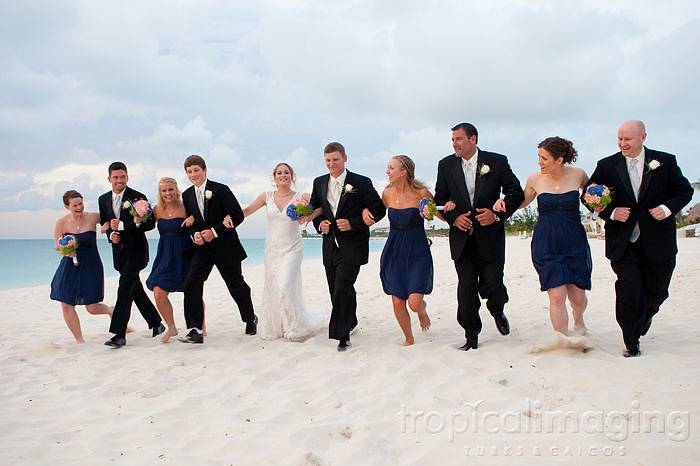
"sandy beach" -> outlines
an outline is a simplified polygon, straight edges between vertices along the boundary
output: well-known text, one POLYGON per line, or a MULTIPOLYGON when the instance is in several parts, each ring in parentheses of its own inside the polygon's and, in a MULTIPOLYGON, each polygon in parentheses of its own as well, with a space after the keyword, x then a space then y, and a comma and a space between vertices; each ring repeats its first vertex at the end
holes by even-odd
MULTIPOLYGON (((248 337, 222 280, 214 273, 205 287, 208 335, 204 345, 164 344, 153 338, 134 306, 126 348, 111 350, 102 344, 109 336, 107 319, 78 308, 86 344, 75 344, 61 317, 59 304, 49 300, 49 286, 0 291, 4 320, 0 362, 0 463, 7 465, 33 464, 214 465, 423 465, 540 463, 613 464, 697 464, 700 444, 696 426, 700 425, 700 315, 697 311, 700 240, 682 239, 669 297, 641 345, 642 357, 624 360, 621 334, 614 317, 614 275, 603 253, 604 241, 593 240, 594 274, 586 318, 590 348, 585 351, 566 349, 534 354, 529 349, 552 338, 545 293, 541 293, 530 259, 530 241, 514 238, 507 242, 506 284, 511 298, 506 310, 513 332, 501 337, 483 305, 481 314, 484 324, 478 351, 460 352, 464 334, 456 321, 456 276, 445 238, 438 238, 432 248, 435 265, 435 287, 427 302, 433 328, 422 334, 415 318, 416 346, 401 348, 402 336, 378 278, 379 255, 374 253, 357 280, 359 328, 349 352, 339 354, 324 332, 302 344, 248 337)), ((321 262, 316 259, 303 263, 306 305, 331 310, 321 262)), ((262 305, 263 265, 243 266, 256 306, 262 305)), ((116 278, 106 281, 105 303, 113 304, 116 293, 116 278)), ((173 301, 181 332, 184 327, 181 294, 175 294, 173 301)))

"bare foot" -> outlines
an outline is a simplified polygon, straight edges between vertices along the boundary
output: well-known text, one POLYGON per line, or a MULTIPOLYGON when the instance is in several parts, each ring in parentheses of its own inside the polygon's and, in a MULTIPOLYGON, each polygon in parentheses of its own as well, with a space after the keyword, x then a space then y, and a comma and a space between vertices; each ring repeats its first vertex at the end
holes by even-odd
POLYGON ((586 335, 587 331, 587 327, 583 324, 579 326, 575 325, 573 330, 571 333, 572 336, 582 336, 586 335))
POLYGON ((412 346, 414 343, 414 339, 412 338, 408 339, 406 339, 402 344, 401 346, 412 346))
POLYGON ((164 343, 168 343, 169 339, 179 334, 176 328, 174 329, 168 328, 163 334, 161 337, 161 342, 164 343))
POLYGON ((134 328, 129 325, 127 325, 126 329, 126 333, 130 333, 134 332, 134 328))
POLYGON ((430 318, 429 317, 427 313, 427 304, 424 300, 424 305, 422 310, 417 312, 420 324, 421 330, 425 332, 426 331, 430 328, 431 324, 430 318))

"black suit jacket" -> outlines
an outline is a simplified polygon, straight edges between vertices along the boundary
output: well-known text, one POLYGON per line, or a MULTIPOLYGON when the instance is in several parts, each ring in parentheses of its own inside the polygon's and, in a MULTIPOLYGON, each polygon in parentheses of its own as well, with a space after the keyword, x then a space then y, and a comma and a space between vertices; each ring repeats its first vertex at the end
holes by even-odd
MULTIPOLYGON (((112 243, 110 237, 113 231, 110 227, 106 233, 109 241, 112 245, 114 267, 117 271, 121 270, 124 263, 127 259, 134 262, 140 270, 147 266, 149 259, 149 253, 148 244, 145 233, 155 228, 155 221, 153 215, 137 227, 128 208, 121 207, 119 219, 123 224, 124 230, 119 232, 121 238, 119 243, 112 243)), ((113 210, 112 201, 112 190, 100 196, 98 201, 101 225, 115 218, 113 210)), ((127 186, 124 191, 122 198, 122 206, 127 200, 132 204, 139 200, 148 200, 145 195, 127 186)))
POLYGON ((641 244, 648 258, 663 260, 671 259, 677 252, 675 214, 691 201, 693 189, 682 173, 676 162, 675 156, 667 153, 645 148, 645 165, 639 192, 638 200, 635 198, 625 158, 620 152, 600 160, 587 185, 594 183, 609 187, 612 191, 612 202, 598 215, 605 220, 606 248, 606 257, 612 261, 620 260, 627 246, 635 224, 639 223, 641 244), (616 222, 609 217, 615 207, 630 207, 630 218, 625 222, 616 222), (662 204, 669 208, 672 215, 661 221, 655 220, 648 211, 662 204), (659 161, 660 166, 653 170, 649 170, 649 163, 653 160, 659 161))
POLYGON ((377 222, 386 215, 386 210, 370 179, 361 175, 347 171, 345 182, 345 188, 349 185, 354 189, 350 191, 343 189, 335 217, 327 199, 328 185, 330 178, 329 174, 318 177, 314 180, 310 203, 315 208, 322 207, 322 214, 315 218, 313 222, 318 233, 320 223, 324 220, 329 220, 332 224, 329 233, 323 236, 323 256, 324 266, 330 267, 332 258, 331 251, 336 239, 344 260, 348 265, 359 266, 368 263, 370 228, 362 221, 362 210, 367 207, 377 222), (343 232, 337 229, 335 222, 336 218, 343 218, 348 220, 352 227, 350 231, 343 232))
POLYGON ((524 198, 524 193, 517 178, 512 171, 505 156, 500 154, 479 150, 477 157, 477 173, 475 181, 474 206, 470 201, 463 172, 461 158, 453 154, 442 159, 439 163, 434 197, 437 205, 443 205, 451 199, 457 207, 444 215, 450 226, 449 238, 452 260, 458 260, 462 254, 469 234, 454 226, 454 221, 459 215, 470 212, 473 225, 473 232, 481 257, 489 261, 505 261, 505 245, 504 222, 518 209, 524 198), (475 219, 477 207, 492 209, 495 202, 500 197, 501 191, 505 196, 506 212, 494 212, 501 220, 483 228, 475 219), (478 172, 486 165, 490 169, 485 175, 478 172))
POLYGON ((210 242, 195 248, 204 248, 215 254, 217 262, 226 263, 240 262, 245 259, 247 255, 239 239, 236 229, 226 228, 223 224, 223 219, 229 214, 235 227, 241 224, 244 218, 243 212, 236 198, 228 186, 211 180, 207 180, 205 189, 204 210, 204 219, 198 207, 194 185, 187 188, 182 195, 183 202, 187 215, 193 215, 195 220, 190 230, 191 234, 211 228, 216 231, 217 237, 210 242), (210 199, 206 198, 207 191, 211 193, 210 199))

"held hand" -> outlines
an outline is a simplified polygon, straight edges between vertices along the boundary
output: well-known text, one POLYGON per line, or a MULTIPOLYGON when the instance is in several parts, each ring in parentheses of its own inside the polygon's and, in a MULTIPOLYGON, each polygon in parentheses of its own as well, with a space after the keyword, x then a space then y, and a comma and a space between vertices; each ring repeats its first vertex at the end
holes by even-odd
POLYGON ((323 220, 319 225, 319 229, 322 234, 328 234, 330 230, 331 224, 332 223, 328 220, 323 220))
POLYGON ((451 211, 455 209, 456 208, 456 204, 451 200, 444 205, 444 212, 446 213, 451 211))
POLYGON ((352 230, 352 227, 350 223, 347 219, 338 219, 337 221, 336 219, 336 224, 339 230, 343 232, 352 230))
POLYGON ((486 226, 490 225, 495 222, 497 218, 494 212, 489 209, 485 208, 476 208, 478 213, 475 218, 479 222, 481 226, 486 226))
POLYGON ((187 227, 187 228, 191 227, 194 223, 194 217, 191 215, 188 217, 182 222, 181 227, 187 227))
POLYGON ((226 215, 226 217, 224 217, 223 224, 225 228, 232 229, 234 228, 234 225, 231 217, 229 216, 231 215, 226 215))
POLYGON ((364 208, 362 212, 362 218, 364 223, 368 226, 370 226, 376 223, 374 218, 372 214, 369 210, 368 208, 364 208))
POLYGON ((499 199, 494 203, 493 207, 493 211, 496 212, 505 212, 506 210, 506 205, 504 199, 499 199))
POLYGON ((102 234, 105 234, 108 230, 110 226, 110 224, 109 222, 105 222, 102 226, 101 224, 101 230, 102 234))
POLYGON ((200 246, 204 244, 204 241, 200 232, 196 232, 193 237, 195 245, 200 245, 200 246))
POLYGON ((297 219, 297 223, 303 226, 306 226, 311 219, 310 216, 302 216, 297 219))
POLYGON ((113 231, 110 236, 110 240, 113 244, 117 244, 119 243, 121 239, 120 235, 117 231, 113 231))
POLYGON ((613 220, 623 223, 627 221, 630 215, 630 208, 624 207, 619 207, 615 208, 614 213, 613 220))
POLYGON ((659 206, 656 207, 652 209, 649 209, 649 212, 654 219, 658 221, 664 220, 666 217, 666 212, 659 206))
POLYGON ((455 219, 454 224, 457 228, 463 231, 467 231, 471 230, 472 226, 472 221, 469 217, 471 216, 471 212, 460 215, 455 219))
POLYGON ((202 238, 204 241, 205 242, 210 242, 215 238, 211 229, 206 229, 208 230, 203 230, 201 233, 202 238))
POLYGON ((110 219, 109 225, 111 229, 117 231, 119 227, 119 219, 112 219, 111 221, 110 219))

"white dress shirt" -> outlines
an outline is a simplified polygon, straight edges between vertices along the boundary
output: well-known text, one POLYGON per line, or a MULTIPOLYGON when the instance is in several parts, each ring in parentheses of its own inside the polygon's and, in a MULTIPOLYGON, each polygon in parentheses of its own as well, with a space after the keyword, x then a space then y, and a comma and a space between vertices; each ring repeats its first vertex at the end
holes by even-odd
POLYGON ((468 160, 460 157, 465 180, 470 201, 473 207, 475 186, 477 168, 478 152, 478 148, 473 156, 468 160))
POLYGON ((327 199, 331 207, 333 215, 335 216, 337 212, 338 207, 340 198, 345 185, 345 181, 347 174, 347 170, 345 170, 335 179, 331 174, 329 177, 327 199))

